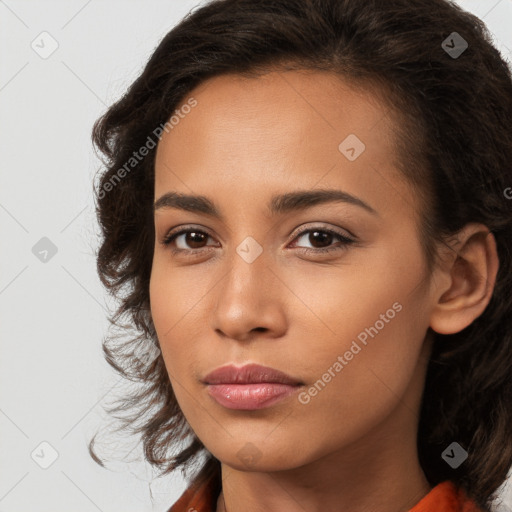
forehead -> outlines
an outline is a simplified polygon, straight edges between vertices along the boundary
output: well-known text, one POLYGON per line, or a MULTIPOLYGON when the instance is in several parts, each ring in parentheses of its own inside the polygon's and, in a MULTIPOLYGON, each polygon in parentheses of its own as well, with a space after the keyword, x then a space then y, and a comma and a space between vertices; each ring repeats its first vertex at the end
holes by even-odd
POLYGON ((369 198, 385 172, 388 181, 397 177, 393 126, 388 107, 372 89, 344 81, 332 73, 312 71, 273 71, 259 77, 249 78, 231 74, 215 77, 202 83, 186 97, 182 105, 192 97, 198 104, 180 116, 179 122, 163 135, 157 149, 155 168, 155 197, 171 188, 187 193, 213 191, 221 187, 228 194, 240 194, 243 190, 257 194, 269 193, 269 188, 287 190, 298 186, 312 188, 321 181, 323 185, 366 193, 369 198))
MULTIPOLYGON (((172 145, 165 143, 171 133, 176 149, 181 139, 190 139, 194 132, 194 148, 199 149, 204 145, 217 146, 215 153, 231 153, 237 146, 237 140, 243 145, 248 140, 265 141, 265 151, 282 150, 285 143, 296 143, 297 137, 306 136, 313 143, 324 139, 326 143, 338 140, 351 133, 365 139, 371 145, 379 141, 379 136, 385 133, 389 109, 377 97, 370 86, 352 85, 332 73, 304 70, 291 71, 274 71, 255 78, 247 78, 240 75, 228 74, 209 79, 191 92, 188 98, 194 97, 198 105, 180 120, 168 133, 164 133, 160 146, 173 150, 172 145), (221 142, 228 140, 236 146, 224 149, 221 142), (379 125, 379 130, 373 130, 379 125)), ((247 152, 256 146, 244 147, 247 152)))

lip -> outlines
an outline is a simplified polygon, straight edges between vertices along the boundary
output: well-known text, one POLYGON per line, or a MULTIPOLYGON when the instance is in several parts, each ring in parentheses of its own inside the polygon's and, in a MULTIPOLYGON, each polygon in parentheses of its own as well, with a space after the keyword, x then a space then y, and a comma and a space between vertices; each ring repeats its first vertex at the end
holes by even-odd
POLYGON ((276 369, 256 364, 249 364, 239 367, 231 364, 216 369, 205 376, 202 381, 207 387, 209 395, 221 405, 231 409, 255 410, 271 406, 296 392, 303 383, 276 369))
POLYGON ((258 364, 247 364, 240 367, 230 364, 218 368, 206 375, 201 381, 206 384, 241 384, 264 383, 276 383, 294 386, 302 383, 301 382, 276 369, 258 364))

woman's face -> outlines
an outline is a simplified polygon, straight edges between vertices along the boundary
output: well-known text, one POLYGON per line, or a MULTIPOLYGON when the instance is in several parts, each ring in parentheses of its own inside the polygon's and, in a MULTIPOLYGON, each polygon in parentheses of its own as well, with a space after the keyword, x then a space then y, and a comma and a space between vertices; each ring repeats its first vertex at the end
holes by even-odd
POLYGON ((212 454, 230 467, 265 471, 297 468, 340 450, 377 450, 392 439, 399 443, 414 439, 429 347, 425 340, 433 296, 418 236, 418 202, 413 189, 401 179, 397 168, 393 128, 385 106, 370 93, 353 87, 328 73, 288 71, 250 79, 232 75, 210 79, 190 94, 198 103, 192 108, 183 109, 177 123, 163 136, 157 148, 155 186, 155 245, 150 287, 151 312, 172 386, 181 408, 192 429, 212 454), (253 362, 285 372, 299 385, 216 386, 202 382, 211 370, 230 364, 240 367, 253 362), (198 200, 166 200, 161 197, 169 193, 202 197, 198 200), (184 228, 193 233, 177 235, 167 247, 160 242, 184 228), (279 397, 265 402, 260 395, 267 392, 279 397))

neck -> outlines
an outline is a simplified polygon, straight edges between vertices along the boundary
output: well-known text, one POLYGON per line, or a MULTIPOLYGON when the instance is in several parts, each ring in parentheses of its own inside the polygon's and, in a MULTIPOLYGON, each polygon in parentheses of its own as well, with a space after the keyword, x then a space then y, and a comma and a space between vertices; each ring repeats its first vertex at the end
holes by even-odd
POLYGON ((299 467, 283 468, 273 471, 244 470, 222 463, 222 491, 217 504, 217 512, 276 512, 284 510, 288 512, 338 512, 342 511, 359 512, 388 512, 407 511, 431 490, 430 486, 419 463, 417 451, 417 421, 411 421, 412 409, 401 401, 394 412, 381 424, 356 441, 334 452, 328 452, 323 456, 299 467))
POLYGON ((430 491, 431 487, 422 471, 419 467, 417 471, 411 472, 397 480, 394 472, 386 473, 372 477, 372 481, 356 482, 352 479, 339 480, 336 485, 319 485, 307 488, 291 484, 289 480, 264 473, 252 473, 250 478, 246 478, 243 482, 236 478, 227 478, 232 481, 222 489, 217 502, 217 512, 275 512, 285 510, 289 512, 324 512, 328 511, 375 512, 404 512, 409 510, 430 491))
POLYGON ((309 479, 303 474, 301 479, 298 471, 272 473, 236 471, 223 465, 222 469, 223 489, 218 497, 217 512, 276 512, 284 510, 288 512, 338 512, 342 511, 359 512, 387 512, 408 511, 430 491, 431 487, 419 465, 400 467, 387 465, 384 459, 381 464, 372 468, 353 465, 350 470, 329 471, 329 476, 314 472, 309 479))

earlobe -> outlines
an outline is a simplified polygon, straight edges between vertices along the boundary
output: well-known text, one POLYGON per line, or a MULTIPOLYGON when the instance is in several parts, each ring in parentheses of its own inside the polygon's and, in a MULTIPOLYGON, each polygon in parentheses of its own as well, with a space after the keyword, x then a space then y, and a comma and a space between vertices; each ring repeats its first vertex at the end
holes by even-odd
POLYGON ((431 313, 430 326, 434 331, 440 334, 453 334, 459 332, 468 326, 483 313, 491 298, 495 285, 499 264, 495 237, 485 225, 473 223, 467 225, 458 233, 455 243, 445 248, 452 253, 452 257, 448 259, 450 263, 440 271, 446 279, 439 280, 448 283, 448 289, 445 283, 444 288, 438 287, 434 290, 433 298, 435 302, 431 313))

